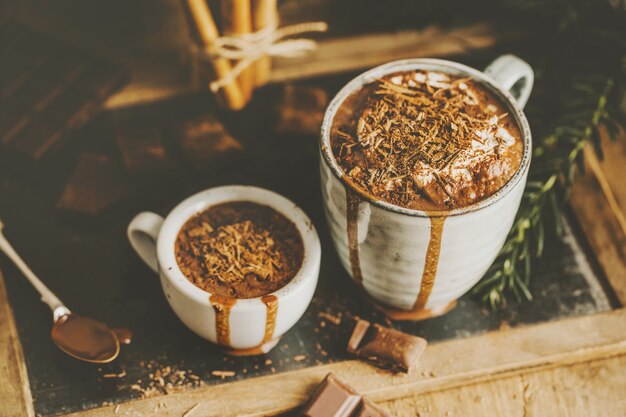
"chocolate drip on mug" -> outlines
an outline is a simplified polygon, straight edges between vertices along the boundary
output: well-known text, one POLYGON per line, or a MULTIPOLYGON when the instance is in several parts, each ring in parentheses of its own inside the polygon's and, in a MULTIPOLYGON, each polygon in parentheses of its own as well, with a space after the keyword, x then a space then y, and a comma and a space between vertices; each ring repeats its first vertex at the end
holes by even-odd
POLYGON ((358 213, 360 201, 359 196, 354 193, 346 186, 345 189, 346 194, 347 230, 348 239, 349 257, 353 277, 357 282, 361 283, 363 279, 361 271, 359 255, 358 228, 358 213))
POLYGON ((433 288, 436 276, 437 270, 441 247, 441 241, 444 223, 447 217, 443 216, 433 217, 429 217, 431 225, 430 234, 430 238, 427 250, 419 294, 414 307, 416 309, 422 309, 425 307, 433 288))
POLYGON ((262 302, 266 305, 267 310, 265 330, 264 338, 262 343, 269 342, 273 337, 275 329, 277 313, 278 309, 278 299, 275 295, 266 295, 261 298, 262 302))
POLYGON ((214 309, 216 317, 215 320, 217 343, 224 346, 230 346, 230 313, 232 308, 236 303, 238 299, 229 298, 213 294, 208 298, 214 309))

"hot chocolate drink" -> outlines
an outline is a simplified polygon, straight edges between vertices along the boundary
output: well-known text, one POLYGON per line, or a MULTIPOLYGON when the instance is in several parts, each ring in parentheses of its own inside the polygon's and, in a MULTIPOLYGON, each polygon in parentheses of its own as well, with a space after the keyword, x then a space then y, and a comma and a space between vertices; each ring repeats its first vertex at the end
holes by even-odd
POLYGON ((251 202, 239 201, 215 205, 189 219, 183 226, 178 234, 175 245, 175 252, 178 265, 185 276, 198 287, 218 296, 230 299, 255 298, 271 293, 286 285, 296 274, 302 265, 304 249, 302 239, 295 225, 283 215, 270 207, 251 202))
POLYGON ((477 81, 441 72, 417 70, 390 74, 362 87, 344 101, 333 119, 330 140, 332 152, 349 184, 374 198, 405 208, 433 211, 449 210, 470 205, 488 197, 504 186, 519 168, 523 153, 520 128, 496 96, 477 81))

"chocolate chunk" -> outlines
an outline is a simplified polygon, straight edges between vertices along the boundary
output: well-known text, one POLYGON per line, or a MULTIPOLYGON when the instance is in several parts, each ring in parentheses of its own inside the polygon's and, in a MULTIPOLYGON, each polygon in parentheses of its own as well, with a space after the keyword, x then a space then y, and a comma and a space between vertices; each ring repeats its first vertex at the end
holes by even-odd
POLYGON ((417 362, 424 350, 427 344, 425 339, 396 330, 375 324, 371 324, 364 320, 358 320, 348 344, 347 351, 359 357, 369 361, 380 367, 387 369, 408 372, 417 362))
POLYGON ((100 155, 85 153, 80 158, 77 166, 70 178, 58 203, 57 207, 91 215, 95 215, 112 206, 130 194, 131 190, 124 176, 123 168, 118 162, 105 155, 100 155))
POLYGON ((315 390, 309 401, 302 411, 302 416, 311 417, 349 417, 356 411, 361 402, 361 397, 350 387, 337 379, 334 374, 330 373, 315 390))
POLYGON ((172 171, 175 166, 169 156, 165 143, 161 129, 154 127, 127 127, 116 131, 116 144, 121 154, 124 165, 129 174, 141 176, 164 174, 172 171))
POLYGON ((190 120, 184 122, 175 130, 174 135, 179 142, 183 152, 195 169, 202 171, 213 169, 218 165, 222 165, 240 154, 243 149, 242 145, 228 133, 218 119, 211 115, 207 115, 202 117, 190 120))
POLYGON ((329 373, 319 386, 315 390, 299 415, 305 417, 390 417, 387 413, 372 402, 358 394, 355 390, 337 378, 333 373, 329 373))
POLYGON ((318 135, 320 131, 321 125, 328 102, 328 97, 326 92, 320 88, 286 85, 280 97, 276 107, 276 124, 275 129, 277 133, 282 134, 318 135))
POLYGON ((367 332, 370 327, 370 323, 367 321, 359 319, 356 324, 352 334, 349 340, 347 350, 351 353, 355 353, 367 332))

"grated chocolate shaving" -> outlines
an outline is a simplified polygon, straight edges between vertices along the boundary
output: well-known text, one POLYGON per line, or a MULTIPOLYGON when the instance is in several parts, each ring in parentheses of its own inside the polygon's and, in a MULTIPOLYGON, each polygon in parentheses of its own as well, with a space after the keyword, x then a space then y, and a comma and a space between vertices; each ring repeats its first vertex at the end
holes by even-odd
POLYGON ((273 292, 283 286, 296 274, 302 262, 303 254, 302 240, 294 224, 281 214, 269 207, 249 202, 231 202, 214 206, 192 218, 181 228, 176 243, 176 254, 178 265, 185 276, 198 287, 214 294, 236 298, 253 298, 273 292))
POLYGON ((492 194, 508 181, 519 165, 522 150, 519 129, 509 118, 502 105, 480 84, 468 78, 462 78, 438 72, 410 71, 387 76, 367 85, 346 100, 335 118, 331 144, 334 155, 347 176, 356 184, 370 194, 397 205, 413 208, 444 209, 466 205, 492 194))

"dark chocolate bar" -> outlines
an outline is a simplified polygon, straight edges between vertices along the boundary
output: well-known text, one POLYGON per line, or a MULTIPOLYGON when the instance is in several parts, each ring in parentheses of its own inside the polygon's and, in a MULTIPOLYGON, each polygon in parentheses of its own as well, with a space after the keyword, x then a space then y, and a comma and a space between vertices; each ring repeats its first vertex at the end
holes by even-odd
POLYGON ((385 411, 369 400, 363 397, 352 388, 337 378, 333 373, 329 373, 319 386, 315 390, 307 403, 303 408, 300 415, 304 417, 391 417, 385 411))
POLYGON ((0 126, 0 143, 32 160, 42 159, 68 140, 74 132, 88 122, 99 112, 105 99, 111 95, 129 79, 126 72, 73 47, 17 23, 10 22, 0 26, 0 126))
POLYGON ((372 324, 364 320, 358 320, 348 343, 347 351, 361 358, 369 361, 380 367, 391 370, 407 372, 417 363, 427 344, 426 340, 422 338, 376 324, 372 324))

